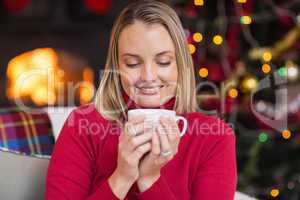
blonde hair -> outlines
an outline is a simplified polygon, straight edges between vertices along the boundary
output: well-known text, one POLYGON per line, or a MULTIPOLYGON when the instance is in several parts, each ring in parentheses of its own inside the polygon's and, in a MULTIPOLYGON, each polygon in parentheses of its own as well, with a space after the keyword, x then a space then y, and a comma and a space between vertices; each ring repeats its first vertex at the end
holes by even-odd
POLYGON ((183 27, 178 16, 174 10, 166 4, 156 1, 141 0, 130 4, 122 10, 114 24, 111 32, 108 53, 104 73, 95 97, 95 106, 99 113, 106 119, 121 122, 127 119, 127 107, 122 96, 122 90, 120 78, 117 67, 118 65, 118 41, 122 30, 127 26, 133 24, 136 19, 146 24, 161 24, 167 29, 174 43, 175 47, 178 70, 177 93, 174 108, 177 114, 187 113, 196 111, 196 97, 194 68, 192 58, 189 51, 183 27))

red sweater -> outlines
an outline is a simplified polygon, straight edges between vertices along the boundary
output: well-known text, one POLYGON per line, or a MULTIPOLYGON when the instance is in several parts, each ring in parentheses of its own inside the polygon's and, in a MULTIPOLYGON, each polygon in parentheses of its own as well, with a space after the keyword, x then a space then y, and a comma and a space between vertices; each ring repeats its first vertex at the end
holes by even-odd
MULTIPOLYGON (((126 197, 127 200, 151 200, 155 199, 174 200, 233 200, 237 178, 235 144, 235 136, 230 126, 225 123, 220 119, 202 114, 198 112, 183 114, 188 120, 188 129, 185 135, 180 140, 178 152, 161 170, 161 176, 150 188, 143 192, 140 192, 135 181, 126 197)), ((118 199, 112 191, 108 183, 108 179, 117 167, 118 139, 121 130, 118 125, 107 120, 100 115, 95 108, 93 104, 88 104, 77 108, 70 114, 62 129, 56 144, 50 161, 46 183, 46 200, 116 200, 118 199)), ((161 107, 167 109, 172 109, 174 105, 175 99, 173 98, 161 107)), ((130 109, 137 107, 136 103, 132 102, 130 109)), ((129 100, 128 96, 124 98, 128 104, 129 100)), ((183 127, 179 122, 179 128, 183 127)))

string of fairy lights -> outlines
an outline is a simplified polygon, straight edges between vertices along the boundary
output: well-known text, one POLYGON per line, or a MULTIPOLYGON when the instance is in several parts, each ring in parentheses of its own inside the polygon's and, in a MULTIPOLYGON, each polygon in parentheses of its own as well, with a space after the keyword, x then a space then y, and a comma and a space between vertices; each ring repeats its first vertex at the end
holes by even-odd
MULTIPOLYGON (((297 81, 299 78, 299 67, 293 60, 287 60, 284 65, 278 68, 272 62, 279 48, 281 50, 289 44, 291 45, 293 39, 300 38, 300 31, 292 30, 290 35, 286 36, 285 41, 280 41, 273 48, 262 47, 252 34, 249 27, 253 23, 262 23, 265 21, 269 21, 277 16, 268 12, 248 15, 244 14, 240 16, 224 20, 226 21, 233 22, 239 21, 242 28, 242 33, 245 39, 253 49, 249 53, 249 57, 254 60, 260 60, 262 64, 260 69, 263 74, 268 75, 272 72, 276 72, 278 76, 285 77, 290 81, 297 81)), ((279 7, 270 0, 268 6, 279 15, 283 14, 290 17, 296 25, 296 29, 300 29, 300 14, 297 15, 289 10, 298 0, 292 0, 279 7)), ((297 181, 290 181, 286 186, 278 186, 270 188, 267 192, 271 197, 275 198, 279 196, 282 189, 286 187, 290 190, 294 189, 297 182, 300 183, 300 175, 297 181)), ((249 92, 255 89, 259 83, 255 76, 248 76, 241 84, 241 88, 249 92)), ((205 39, 202 33, 198 32, 192 33, 192 41, 188 45, 190 54, 196 53, 197 49, 195 43, 200 43, 205 39)), ((220 33, 213 36, 211 40, 213 44, 219 46, 224 44, 224 34, 221 30, 220 33)), ((233 0, 234 2, 235 10, 242 14, 243 4, 247 3, 247 0, 233 0)), ((206 79, 209 74, 209 69, 205 67, 200 67, 198 74, 202 79, 206 79)), ((285 141, 293 137, 291 131, 287 129, 281 130, 281 136, 285 141)), ((265 144, 269 139, 269 135, 265 132, 261 132, 258 136, 258 141, 265 144)), ((239 92, 237 88, 230 88, 227 93, 230 98, 236 98, 239 96, 239 92)), ((268 107, 265 102, 261 101, 256 104, 258 110, 267 107, 271 113, 272 106, 268 107)), ((198 7, 202 7, 206 4, 204 0, 194 0, 194 5, 198 7)), ((300 109, 300 96, 297 101, 299 105, 296 109, 300 109)), ((219 29, 224 31, 224 27, 219 29)), ((289 109, 291 110, 295 109, 294 107, 289 109)), ((220 16, 220 9, 218 9, 219 14, 220 16)), ((223 13, 222 17, 226 17, 223 13)), ((263 191, 264 195, 267 191, 263 191)), ((224 23, 223 26, 227 26, 224 23)))

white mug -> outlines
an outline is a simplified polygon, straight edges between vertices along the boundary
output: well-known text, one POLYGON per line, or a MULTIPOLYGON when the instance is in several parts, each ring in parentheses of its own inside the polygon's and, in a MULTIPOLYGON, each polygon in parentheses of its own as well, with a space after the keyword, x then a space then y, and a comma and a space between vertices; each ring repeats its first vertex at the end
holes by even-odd
POLYGON ((145 120, 153 123, 153 125, 157 125, 159 122, 160 115, 161 116, 165 116, 169 117, 174 118, 176 122, 180 120, 181 120, 184 122, 182 130, 180 134, 180 137, 182 137, 185 133, 187 129, 187 121, 184 117, 180 116, 176 116, 176 112, 172 110, 162 109, 131 109, 133 110, 129 110, 127 114, 129 120, 131 117, 140 116, 145 116, 145 120))

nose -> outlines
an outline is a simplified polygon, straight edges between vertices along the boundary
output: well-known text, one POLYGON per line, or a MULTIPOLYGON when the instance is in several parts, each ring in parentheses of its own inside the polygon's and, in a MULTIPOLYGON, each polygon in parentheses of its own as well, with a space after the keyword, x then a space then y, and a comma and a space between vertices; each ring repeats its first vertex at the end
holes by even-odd
POLYGON ((150 64, 145 64, 142 68, 140 76, 140 79, 143 81, 153 81, 157 79, 157 67, 155 65, 148 63, 150 64))

